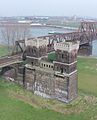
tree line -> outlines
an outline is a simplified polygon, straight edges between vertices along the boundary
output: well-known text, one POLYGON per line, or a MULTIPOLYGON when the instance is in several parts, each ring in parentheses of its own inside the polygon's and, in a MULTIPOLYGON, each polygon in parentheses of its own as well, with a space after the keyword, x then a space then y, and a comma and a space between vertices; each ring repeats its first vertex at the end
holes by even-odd
POLYGON ((26 24, 22 23, 24 24, 20 23, 10 23, 4 22, 6 23, 1 23, 1 29, 0 27, 2 39, 4 40, 4 44, 5 42, 8 48, 8 51, 11 52, 12 48, 14 48, 15 42, 17 40, 21 40, 27 38, 31 36, 30 31, 30 24, 26 24), (10 49, 11 47, 11 50, 10 49))

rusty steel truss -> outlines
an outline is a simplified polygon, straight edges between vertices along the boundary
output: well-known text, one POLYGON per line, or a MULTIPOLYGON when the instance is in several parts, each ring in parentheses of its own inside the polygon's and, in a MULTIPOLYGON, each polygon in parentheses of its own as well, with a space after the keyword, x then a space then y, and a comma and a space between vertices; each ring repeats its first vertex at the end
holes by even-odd
MULTIPOLYGON (((48 45, 49 49, 52 49, 52 47, 50 47, 54 45, 54 41, 58 42, 67 41, 74 41, 78 40, 80 41, 80 45, 86 44, 91 42, 96 39, 97 39, 97 22, 92 22, 82 21, 80 25, 78 30, 74 32, 64 33, 52 34, 50 35, 37 37, 37 38, 46 39, 48 40, 48 45)), ((16 53, 18 53, 20 48, 20 52, 23 52, 25 48, 25 40, 18 40, 19 41, 16 41, 15 45, 15 49, 16 53)), ((28 38, 31 39, 33 38, 28 38)))

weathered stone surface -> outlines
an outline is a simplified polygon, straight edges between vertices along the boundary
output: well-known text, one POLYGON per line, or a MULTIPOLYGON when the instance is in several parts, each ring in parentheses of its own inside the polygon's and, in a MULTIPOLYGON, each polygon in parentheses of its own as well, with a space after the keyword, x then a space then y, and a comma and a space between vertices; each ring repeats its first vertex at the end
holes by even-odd
POLYGON ((43 57, 46 53, 47 51, 46 46, 42 46, 37 48, 34 46, 30 49, 27 49, 30 51, 26 52, 29 54, 29 58, 27 58, 27 61, 28 65, 26 65, 26 75, 25 81, 27 89, 31 90, 32 91, 36 94, 41 96, 45 98, 50 98, 59 100, 65 102, 69 102, 75 98, 77 97, 77 82, 78 78, 77 77, 77 56, 78 44, 77 42, 73 43, 68 43, 64 42, 62 43, 58 43, 58 47, 57 45, 55 51, 56 56, 56 60, 51 63, 47 61, 44 60, 43 57), (60 47, 63 46, 63 48, 60 47), (76 47, 77 45, 77 49, 76 47), (65 47, 67 48, 64 48, 65 47))

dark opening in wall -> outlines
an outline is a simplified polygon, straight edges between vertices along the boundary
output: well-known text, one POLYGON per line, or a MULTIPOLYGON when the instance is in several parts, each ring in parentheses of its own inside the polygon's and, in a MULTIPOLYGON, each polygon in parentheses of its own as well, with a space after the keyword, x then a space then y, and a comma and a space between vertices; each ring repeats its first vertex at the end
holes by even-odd
POLYGON ((63 73, 63 68, 61 68, 61 73, 63 73))
POLYGON ((53 66, 50 67, 53 68, 53 66))
POLYGON ((33 67, 33 62, 31 62, 31 63, 33 67))
POLYGON ((62 54, 62 59, 64 59, 64 54, 62 54))

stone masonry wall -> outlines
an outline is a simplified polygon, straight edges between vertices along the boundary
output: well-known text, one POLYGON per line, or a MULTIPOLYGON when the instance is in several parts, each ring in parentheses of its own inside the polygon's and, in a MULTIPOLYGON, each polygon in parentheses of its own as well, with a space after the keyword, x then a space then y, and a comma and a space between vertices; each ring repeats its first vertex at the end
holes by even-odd
POLYGON ((76 98, 74 97, 77 97, 78 87, 78 83, 77 72, 75 72, 75 73, 71 75, 68 79, 69 83, 68 81, 68 98, 70 101, 76 98))
POLYGON ((45 72, 41 70, 33 70, 27 69, 26 72, 26 85, 27 89, 31 90, 32 91, 36 94, 46 98, 50 98, 59 100, 64 102, 68 102, 68 82, 67 77, 65 77, 63 78, 54 76, 54 70, 53 72, 49 72, 45 70, 45 72))

